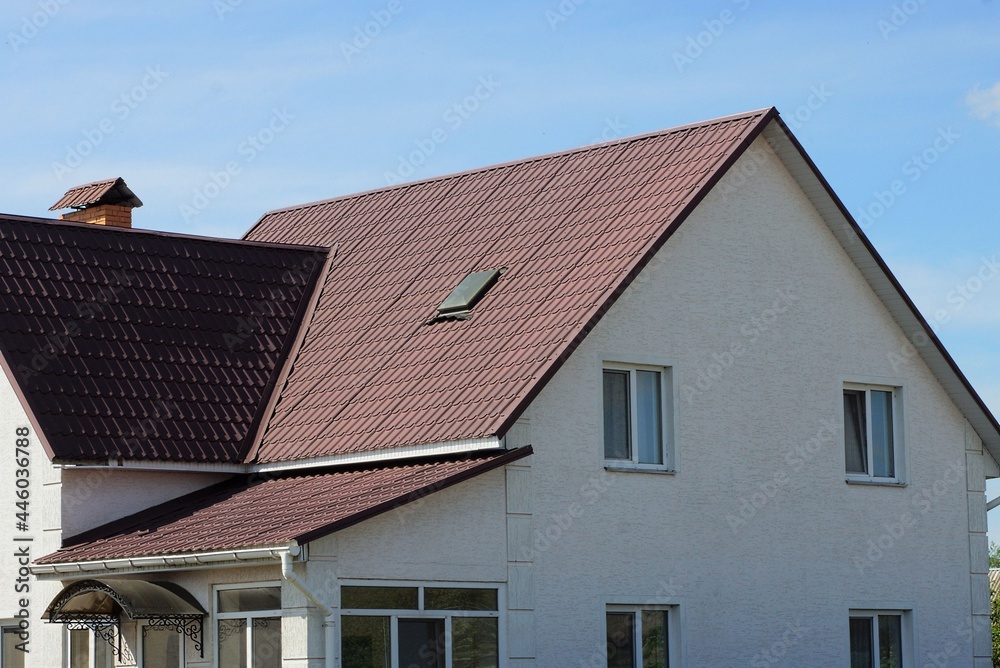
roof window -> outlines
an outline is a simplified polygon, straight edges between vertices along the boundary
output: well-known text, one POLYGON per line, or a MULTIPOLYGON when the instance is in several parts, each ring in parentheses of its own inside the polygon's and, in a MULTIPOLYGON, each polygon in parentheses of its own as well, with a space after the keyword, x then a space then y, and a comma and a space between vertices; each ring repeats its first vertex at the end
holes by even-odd
POLYGON ((438 318, 458 318, 469 317, 469 312, 473 307, 497 281, 505 269, 501 268, 477 272, 467 275, 438 308, 438 318))

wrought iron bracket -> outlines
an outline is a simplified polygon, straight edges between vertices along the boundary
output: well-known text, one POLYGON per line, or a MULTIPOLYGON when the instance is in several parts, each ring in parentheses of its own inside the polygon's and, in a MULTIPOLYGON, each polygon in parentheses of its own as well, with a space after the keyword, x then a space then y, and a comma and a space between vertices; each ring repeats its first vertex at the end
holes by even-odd
POLYGON ((171 628, 186 637, 191 639, 200 657, 204 659, 203 634, 203 616, 185 615, 174 615, 143 618, 146 624, 143 628, 143 638, 146 638, 146 630, 150 627, 166 627, 171 628))

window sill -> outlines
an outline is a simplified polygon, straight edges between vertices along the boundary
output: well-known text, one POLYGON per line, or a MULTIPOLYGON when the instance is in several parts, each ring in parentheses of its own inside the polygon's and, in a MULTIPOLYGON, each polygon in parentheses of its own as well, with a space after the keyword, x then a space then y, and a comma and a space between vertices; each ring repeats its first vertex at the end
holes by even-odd
POLYGON ((666 475, 676 475, 676 470, 664 468, 643 467, 626 464, 614 464, 606 463, 604 466, 605 470, 613 472, 644 473, 666 475))
POLYGON ((875 486, 890 487, 907 487, 907 483, 900 481, 869 479, 846 478, 846 483, 850 485, 875 486))

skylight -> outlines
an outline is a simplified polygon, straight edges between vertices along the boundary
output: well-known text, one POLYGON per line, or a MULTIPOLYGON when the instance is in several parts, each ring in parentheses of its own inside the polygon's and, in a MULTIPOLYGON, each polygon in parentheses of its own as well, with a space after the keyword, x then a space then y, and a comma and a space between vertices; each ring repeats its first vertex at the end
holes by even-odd
POLYGON ((438 317, 455 317, 467 314, 472 308, 496 282, 505 269, 501 268, 477 272, 468 275, 461 282, 441 304, 438 308, 438 317))

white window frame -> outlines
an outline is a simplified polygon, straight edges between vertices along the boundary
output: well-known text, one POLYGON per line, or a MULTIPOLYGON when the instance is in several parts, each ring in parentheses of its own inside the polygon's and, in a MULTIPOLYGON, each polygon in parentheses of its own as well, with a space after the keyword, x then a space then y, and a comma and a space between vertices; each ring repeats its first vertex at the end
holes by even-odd
POLYGON ((178 633, 175 628, 171 626, 153 625, 144 620, 138 620, 136 625, 137 645, 138 652, 135 658, 137 667, 140 668, 147 668, 144 664, 144 656, 145 636, 144 632, 146 628, 160 629, 174 633, 179 637, 180 641, 179 664, 177 668, 185 668, 186 664, 186 654, 187 636, 182 633, 178 633))
POLYGON ((676 417, 675 412, 675 385, 673 377, 673 365, 646 358, 631 358, 616 355, 602 358, 598 414, 601 418, 600 445, 601 460, 605 469, 613 471, 638 471, 668 473, 675 473, 677 464, 674 443, 676 417), (603 375, 604 371, 628 372, 629 382, 629 406, 630 436, 633 440, 630 444, 631 452, 630 459, 610 459, 605 456, 606 445, 604 441, 604 402, 603 375), (636 406, 636 371, 648 371, 660 373, 661 419, 661 432, 660 436, 663 464, 640 463, 637 445, 634 441, 635 436, 638 432, 638 412, 636 406))
MULTIPOLYGON (((874 668, 878 668, 879 641, 877 620, 879 616, 896 616, 901 618, 901 638, 902 664, 903 668, 913 668, 915 663, 912 609, 903 607, 873 607, 857 608, 851 607, 848 612, 848 622, 852 618, 871 618, 873 627, 873 642, 874 668)), ((850 665, 850 627, 848 623, 846 636, 847 650, 847 659, 844 665, 850 665)))
POLYGON ((376 587, 401 587, 418 588, 418 610, 338 609, 335 639, 337 656, 341 658, 343 617, 352 616, 390 617, 390 668, 408 668, 398 666, 398 618, 415 619, 445 619, 446 657, 446 668, 452 668, 452 618, 457 617, 483 618, 488 617, 498 619, 498 665, 502 668, 507 666, 506 617, 506 604, 505 589, 503 583, 415 581, 355 580, 339 580, 337 590, 339 599, 340 588, 345 586, 376 587), (426 587, 433 588, 488 589, 497 591, 497 611, 472 611, 424 610, 424 591, 426 587))
POLYGON ((848 483, 875 484, 905 486, 905 450, 904 389, 901 383, 888 384, 884 382, 861 382, 843 381, 839 397, 841 443, 845 458, 844 463, 845 476, 848 483), (871 411, 871 393, 873 391, 891 392, 892 402, 893 457, 894 476, 890 477, 876 476, 871 473, 874 469, 871 411), (868 473, 848 472, 846 462, 846 418, 844 406, 844 391, 865 391, 865 426, 866 430, 868 473))
POLYGON ((607 613, 632 613, 634 617, 633 633, 634 653, 636 660, 636 668, 642 668, 642 635, 641 620, 643 611, 663 611, 667 613, 667 649, 670 668, 679 668, 682 664, 681 623, 680 608, 678 604, 608 602, 605 606, 602 622, 606 638, 607 632, 607 613))
MULTIPOLYGON (((212 587, 212 600, 211 604, 212 616, 212 630, 214 645, 212 664, 214 668, 219 668, 221 647, 218 638, 218 621, 226 619, 247 619, 247 651, 248 663, 252 662, 253 651, 253 628, 252 619, 256 617, 278 617, 280 622, 282 618, 282 609, 251 611, 243 611, 224 613, 218 611, 218 595, 220 591, 277 587, 280 593, 282 581, 266 581, 261 582, 226 584, 217 584, 212 587)), ((249 668, 253 668, 252 664, 249 668)))
MULTIPOLYGON (((96 651, 97 653, 97 643, 103 643, 108 644, 106 640, 98 636, 90 629, 85 630, 89 637, 89 655, 88 664, 89 668, 103 668, 97 666, 96 651)), ((64 630, 65 643, 64 644, 64 667, 70 668, 72 657, 72 647, 71 645, 72 631, 80 631, 85 629, 71 629, 67 627, 64 630)), ((112 659, 112 665, 117 666, 118 659, 113 652, 109 649, 112 659)), ((116 637, 121 631, 120 626, 116 631, 116 637)))

